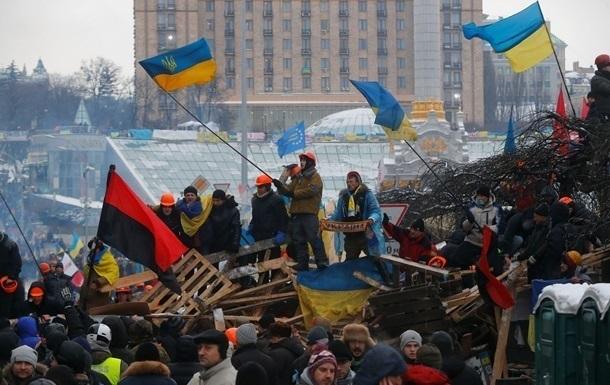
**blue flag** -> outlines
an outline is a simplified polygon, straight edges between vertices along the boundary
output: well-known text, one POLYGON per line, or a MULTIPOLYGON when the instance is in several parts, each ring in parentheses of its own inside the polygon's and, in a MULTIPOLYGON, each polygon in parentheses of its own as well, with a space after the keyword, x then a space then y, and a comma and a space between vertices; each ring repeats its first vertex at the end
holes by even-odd
POLYGON ((276 142, 278 149, 278 154, 281 158, 287 154, 294 152, 298 150, 304 149, 306 145, 305 136, 305 132, 304 121, 303 121, 290 128, 286 130, 282 137, 276 142))
POLYGON ((513 109, 511 107, 511 112, 509 120, 507 133, 506 136, 504 150, 504 154, 510 155, 511 154, 515 154, 517 150, 514 133, 513 113, 513 109))

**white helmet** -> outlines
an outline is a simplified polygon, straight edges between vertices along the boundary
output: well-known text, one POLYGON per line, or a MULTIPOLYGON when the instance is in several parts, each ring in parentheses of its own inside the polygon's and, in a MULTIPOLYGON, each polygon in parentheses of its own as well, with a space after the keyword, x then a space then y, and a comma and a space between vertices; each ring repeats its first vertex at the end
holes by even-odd
POLYGON ((97 323, 90 326, 88 330, 86 338, 90 344, 95 343, 104 346, 108 347, 112 339, 112 335, 111 330, 107 325, 101 323, 97 323))

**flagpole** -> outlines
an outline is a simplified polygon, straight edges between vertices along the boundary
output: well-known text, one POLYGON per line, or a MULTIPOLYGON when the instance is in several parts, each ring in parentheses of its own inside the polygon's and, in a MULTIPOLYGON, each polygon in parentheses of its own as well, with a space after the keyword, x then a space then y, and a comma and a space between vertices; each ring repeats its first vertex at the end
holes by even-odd
POLYGON ((262 173, 273 179, 274 178, 249 159, 243 154, 228 142, 221 137, 204 123, 194 114, 186 107, 182 103, 178 101, 174 95, 162 88, 161 88, 170 98, 194 119, 198 122, 219 140, 230 148, 246 161, 262 173))
POLYGON ((566 80, 559 61, 558 56, 553 43, 552 38, 542 11, 539 1, 536 1, 537 6, 542 17, 544 26, 551 45, 554 57, 558 66, 564 88, 565 88, 569 103, 574 117, 576 117, 576 113, 575 108, 573 104, 571 96, 568 89, 566 80))
POLYGON ((0 192, 0 198, 1 198, 9 213, 17 227, 23 239, 24 240, 29 251, 36 264, 37 268, 41 275, 41 277, 44 277, 43 273, 30 245, 21 228, 8 203, 5 198, 1 191, 0 192))

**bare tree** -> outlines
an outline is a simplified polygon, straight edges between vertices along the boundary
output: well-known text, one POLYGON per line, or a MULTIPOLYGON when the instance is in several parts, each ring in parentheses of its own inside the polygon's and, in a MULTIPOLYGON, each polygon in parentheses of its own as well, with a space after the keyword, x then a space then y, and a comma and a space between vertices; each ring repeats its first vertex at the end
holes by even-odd
POLYGON ((84 89, 86 96, 94 98, 105 96, 115 96, 118 90, 120 74, 120 68, 113 62, 107 59, 100 57, 98 57, 87 61, 83 61, 80 69, 80 73, 84 82, 84 89))

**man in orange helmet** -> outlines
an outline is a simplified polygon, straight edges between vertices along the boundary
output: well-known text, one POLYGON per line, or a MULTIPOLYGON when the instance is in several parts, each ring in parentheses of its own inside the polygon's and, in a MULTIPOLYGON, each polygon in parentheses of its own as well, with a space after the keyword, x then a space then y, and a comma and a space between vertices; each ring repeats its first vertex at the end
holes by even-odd
POLYGON ((151 207, 156 214, 177 237, 184 241, 182 228, 180 218, 180 212, 176 208, 176 201, 174 195, 170 192, 166 192, 161 195, 159 206, 151 207))
POLYGON ((17 316, 24 299, 25 294, 22 283, 19 278, 22 265, 22 261, 17 244, 11 240, 5 232, 0 231, 0 314, 12 318, 17 316))
MULTIPOLYGON (((251 200, 252 214, 252 219, 247 229, 256 241, 273 238, 274 242, 277 246, 271 249, 271 259, 280 257, 280 250, 279 246, 285 242, 289 218, 286 209, 283 199, 271 189, 272 182, 272 178, 265 174, 261 174, 256 179, 255 184, 257 189, 251 200)), ((258 254, 258 261, 262 261, 265 253, 264 251, 258 254)), ((253 257, 247 262, 251 263, 255 262, 253 257)))
POLYGON ((320 236, 319 228, 318 213, 321 203, 323 187, 322 179, 316 170, 316 159, 313 151, 307 151, 299 155, 301 172, 293 178, 287 186, 279 180, 273 178, 273 183, 280 194, 291 198, 289 211, 291 215, 291 237, 294 243, 297 262, 296 271, 307 271, 309 265, 308 242, 313 250, 317 267, 321 269, 328 266, 328 261, 323 242, 320 236))

